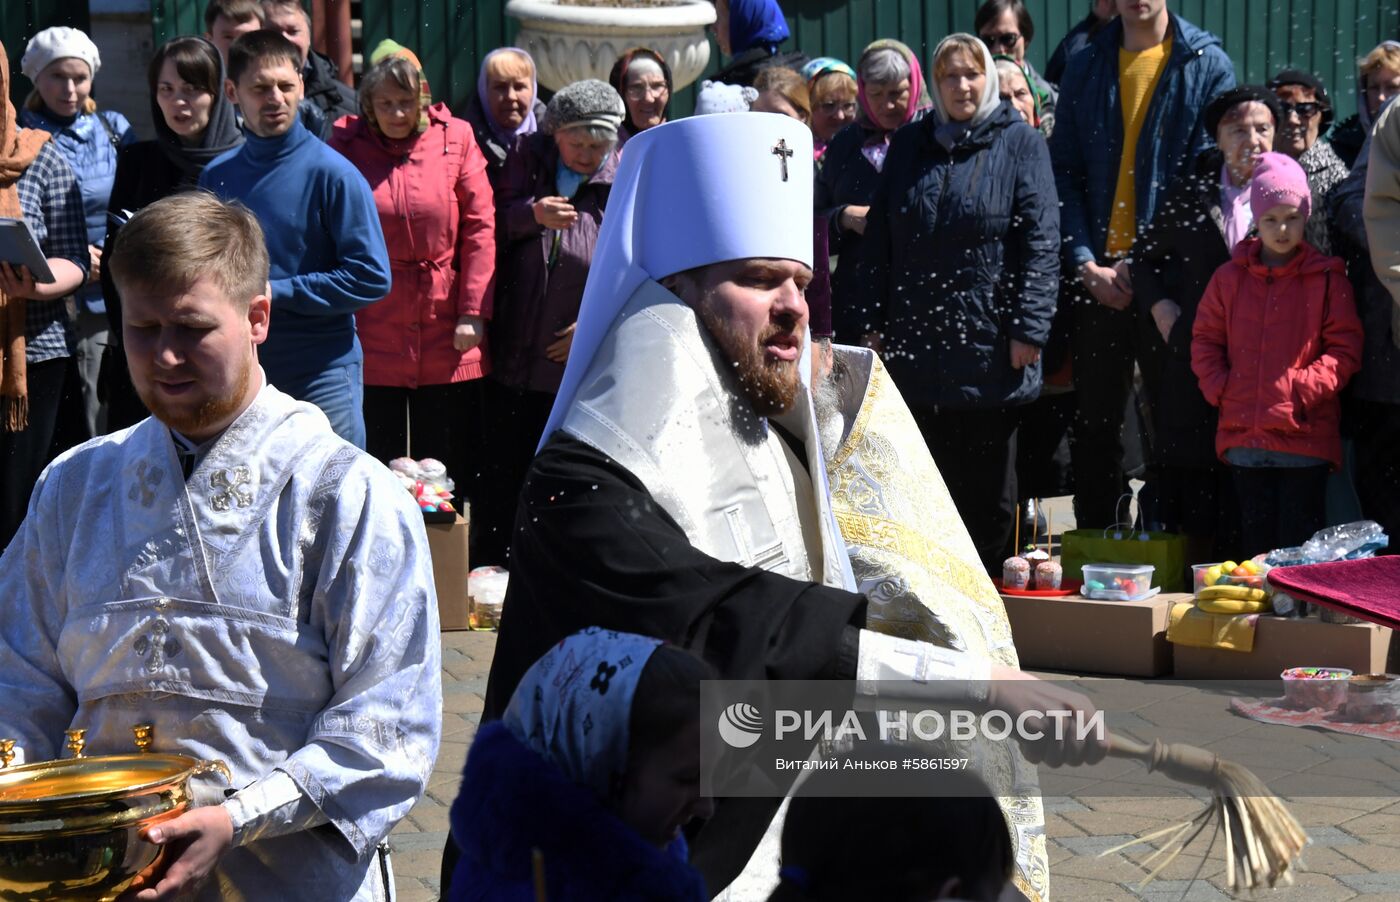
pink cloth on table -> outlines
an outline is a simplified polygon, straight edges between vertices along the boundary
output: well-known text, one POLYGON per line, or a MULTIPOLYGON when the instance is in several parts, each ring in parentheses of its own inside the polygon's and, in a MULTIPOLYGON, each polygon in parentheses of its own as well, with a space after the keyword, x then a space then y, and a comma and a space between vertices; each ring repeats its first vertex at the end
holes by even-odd
POLYGON ((1400 629, 1400 557, 1387 556, 1357 560, 1333 562, 1274 569, 1269 572, 1268 581, 1272 587, 1297 599, 1346 613, 1383 626, 1400 629))

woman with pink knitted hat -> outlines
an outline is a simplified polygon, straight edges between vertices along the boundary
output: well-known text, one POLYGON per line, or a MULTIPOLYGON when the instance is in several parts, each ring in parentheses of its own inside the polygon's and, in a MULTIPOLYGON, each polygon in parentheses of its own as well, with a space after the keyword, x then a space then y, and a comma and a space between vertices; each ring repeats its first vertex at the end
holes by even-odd
POLYGON ((1342 260, 1322 254, 1302 239, 1312 202, 1305 172, 1290 156, 1271 152, 1260 155, 1253 174, 1250 203, 1258 236, 1236 244, 1232 261, 1215 272, 1200 303, 1193 328, 1192 367, 1206 401, 1220 409, 1215 450, 1231 468, 1241 508, 1243 545, 1249 554, 1300 544, 1325 524, 1325 484, 1329 470, 1341 467, 1340 391, 1359 367, 1364 336, 1342 260))

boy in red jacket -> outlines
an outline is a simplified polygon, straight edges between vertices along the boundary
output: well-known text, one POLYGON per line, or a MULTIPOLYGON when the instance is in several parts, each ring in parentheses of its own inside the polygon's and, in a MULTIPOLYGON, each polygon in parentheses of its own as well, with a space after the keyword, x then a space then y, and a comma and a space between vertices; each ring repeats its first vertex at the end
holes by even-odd
POLYGON ((1192 367, 1206 401, 1220 409, 1215 449, 1232 470, 1243 516, 1244 551, 1251 554, 1300 544, 1325 525, 1325 485, 1329 468, 1341 467, 1339 391, 1359 368, 1364 336, 1342 260, 1324 255, 1301 240, 1312 202, 1304 170, 1291 158, 1279 153, 1264 153, 1257 164, 1251 184, 1251 206, 1259 236, 1239 242, 1230 261, 1215 272, 1200 303, 1193 328, 1192 367))

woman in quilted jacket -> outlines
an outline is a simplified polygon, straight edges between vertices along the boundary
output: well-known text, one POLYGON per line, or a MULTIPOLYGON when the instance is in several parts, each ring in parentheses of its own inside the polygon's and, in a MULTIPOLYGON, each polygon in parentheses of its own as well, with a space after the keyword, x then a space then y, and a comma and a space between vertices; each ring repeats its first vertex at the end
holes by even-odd
POLYGON ((1325 525, 1325 485, 1328 471, 1341 466, 1340 391, 1359 367, 1364 336, 1342 260, 1322 254, 1302 239, 1312 200, 1304 171, 1290 156, 1265 152, 1256 164, 1250 202, 1259 236, 1238 243, 1231 261, 1215 272, 1200 303, 1192 333, 1191 365, 1206 401, 1220 409, 1215 451, 1231 468, 1241 508, 1244 549, 1249 554, 1300 544, 1325 525))
POLYGON ((894 132, 867 218, 856 279, 833 284, 835 306, 851 309, 857 297, 865 301, 867 326, 860 334, 880 351, 943 474, 954 501, 989 572, 997 571, 1011 550, 1014 530, 1016 437, 1021 407, 1037 400, 1041 387, 1040 351, 1047 343, 1057 304, 1060 244, 1058 199, 1046 141, 999 92, 999 76, 989 49, 972 35, 954 33, 936 47, 932 60, 935 112, 894 132))

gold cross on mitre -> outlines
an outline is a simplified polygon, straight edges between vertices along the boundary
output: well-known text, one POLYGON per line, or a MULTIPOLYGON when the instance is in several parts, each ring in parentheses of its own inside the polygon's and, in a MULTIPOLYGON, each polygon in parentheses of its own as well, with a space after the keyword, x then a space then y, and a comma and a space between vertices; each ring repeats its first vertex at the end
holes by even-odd
POLYGON ((794 151, 787 146, 785 138, 778 141, 772 148, 771 153, 779 158, 781 165, 781 175, 784 182, 788 181, 788 159, 794 155, 794 151))

